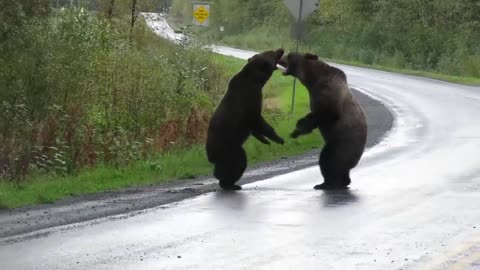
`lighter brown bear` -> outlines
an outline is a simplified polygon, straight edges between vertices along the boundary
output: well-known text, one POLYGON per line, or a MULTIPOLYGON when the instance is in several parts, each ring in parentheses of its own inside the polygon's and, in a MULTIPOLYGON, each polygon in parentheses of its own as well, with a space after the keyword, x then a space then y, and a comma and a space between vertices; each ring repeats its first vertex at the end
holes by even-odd
POLYGON ((313 54, 290 53, 283 56, 278 64, 285 68, 283 75, 291 75, 299 79, 309 92, 311 112, 297 122, 296 128, 291 135, 292 138, 311 133, 314 129, 318 128, 323 136, 325 144, 320 154, 319 163, 324 182, 314 187, 316 189, 346 189, 351 182, 350 175, 350 170, 356 166, 363 154, 365 148, 367 135, 367 123, 365 113, 354 97, 347 84, 347 78, 344 72, 318 59, 318 56, 313 54))

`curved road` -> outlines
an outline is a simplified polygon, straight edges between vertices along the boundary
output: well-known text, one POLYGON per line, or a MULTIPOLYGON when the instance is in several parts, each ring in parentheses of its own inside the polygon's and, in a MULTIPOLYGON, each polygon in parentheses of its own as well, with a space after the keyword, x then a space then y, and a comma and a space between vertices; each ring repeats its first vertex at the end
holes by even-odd
MULTIPOLYGON (((336 65, 345 71, 352 86, 388 105, 395 116, 394 127, 383 142, 369 150, 352 174, 353 182, 350 191, 328 193, 311 189, 322 179, 317 166, 245 185, 243 191, 235 193, 222 192, 210 193, 169 205, 125 215, 45 230, 41 233, 0 240, 0 261, 3 269, 480 269, 480 88, 464 86, 428 79, 342 65, 336 65)), ((216 52, 246 58, 251 52, 214 46, 216 52)))

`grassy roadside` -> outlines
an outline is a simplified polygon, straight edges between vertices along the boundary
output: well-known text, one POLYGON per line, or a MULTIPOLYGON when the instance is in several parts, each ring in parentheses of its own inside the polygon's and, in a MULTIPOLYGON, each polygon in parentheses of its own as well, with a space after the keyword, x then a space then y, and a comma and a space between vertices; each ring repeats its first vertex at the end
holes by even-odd
MULTIPOLYGON (((4 182, 0 182, 0 208, 13 208, 42 203, 50 203, 69 196, 106 191, 135 186, 158 184, 177 179, 191 179, 197 176, 210 175, 212 167, 206 159, 203 145, 195 145, 187 149, 181 149, 164 153, 151 160, 140 161, 123 168, 116 168, 112 166, 101 165, 91 169, 85 169, 74 175, 65 176, 38 174, 33 173, 25 181, 16 184, 4 182)), ((272 108, 265 114, 266 118, 282 137, 287 141, 284 146, 273 143, 269 145, 264 145, 252 138, 248 140, 245 146, 250 166, 266 161, 276 160, 282 157, 303 153, 308 150, 319 147, 323 142, 318 134, 303 137, 297 140, 288 139, 288 135, 294 127, 297 120, 308 111, 308 96, 306 90, 301 87, 297 90, 295 113, 289 115, 290 105, 292 78, 283 76, 277 71, 265 87, 265 106, 272 108)), ((215 55, 215 60, 225 66, 230 76, 236 73, 244 64, 243 60, 222 56, 215 55)))

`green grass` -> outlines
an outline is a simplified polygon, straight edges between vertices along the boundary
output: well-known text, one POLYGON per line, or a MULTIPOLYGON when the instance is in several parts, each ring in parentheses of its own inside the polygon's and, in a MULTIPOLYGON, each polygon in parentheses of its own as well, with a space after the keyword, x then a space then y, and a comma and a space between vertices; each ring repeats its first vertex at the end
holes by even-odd
MULTIPOLYGON (((47 175, 40 173, 34 173, 28 176, 23 182, 16 184, 0 180, 0 208, 14 208, 29 205, 44 203, 51 203, 63 198, 76 195, 94 193, 129 187, 157 184, 177 179, 190 179, 196 176, 211 175, 212 166, 207 161, 203 145, 196 145, 185 149, 171 151, 160 155, 154 159, 146 161, 140 161, 123 168, 119 168, 103 165, 89 169, 85 169, 74 175, 61 176, 57 175, 47 175)), ((308 98, 307 91, 301 86, 297 87, 296 106, 294 113, 290 114, 290 102, 293 78, 282 76, 280 72, 276 72, 266 86, 264 91, 267 101, 276 104, 276 111, 264 114, 267 120, 287 142, 283 145, 272 143, 265 146, 251 137, 244 146, 248 157, 249 166, 266 161, 276 160, 284 157, 303 153, 311 149, 319 147, 324 143, 318 133, 295 140, 289 138, 289 134, 293 129, 297 120, 308 112, 308 98)), ((222 56, 215 56, 217 61, 225 66, 230 76, 239 71, 245 62, 241 60, 222 56)))
POLYGON ((138 185, 147 185, 166 181, 172 179, 180 179, 191 178, 192 175, 200 175, 208 173, 208 162, 205 160, 203 150, 199 145, 187 150, 183 150, 173 151, 160 155, 155 160, 137 162, 125 168, 116 168, 109 166, 97 166, 96 168, 83 170, 78 175, 66 176, 47 175, 43 174, 32 175, 25 181, 19 184, 15 184, 4 182, 0 182, 0 207, 7 208, 13 208, 30 204, 45 203, 50 203, 62 198, 73 195, 92 193, 138 185))

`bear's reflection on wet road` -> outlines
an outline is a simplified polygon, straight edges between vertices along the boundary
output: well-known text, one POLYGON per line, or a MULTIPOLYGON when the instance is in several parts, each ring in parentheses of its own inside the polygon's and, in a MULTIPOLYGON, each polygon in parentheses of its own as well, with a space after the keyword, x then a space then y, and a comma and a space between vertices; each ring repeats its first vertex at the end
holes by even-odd
POLYGON ((320 197, 325 207, 336 207, 346 205, 357 202, 359 198, 356 194, 349 189, 345 189, 347 190, 340 190, 336 191, 334 190, 330 190, 324 191, 322 195, 320 197))

